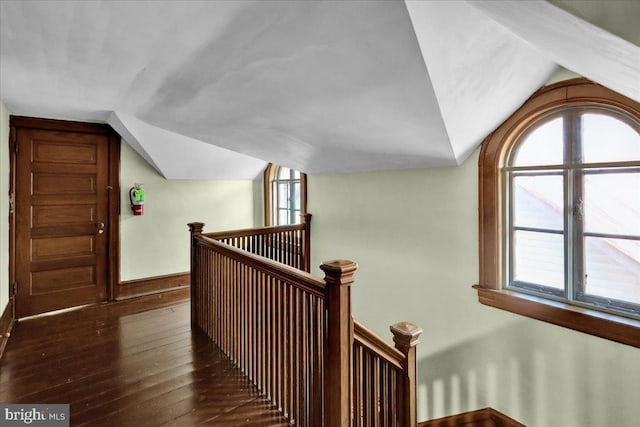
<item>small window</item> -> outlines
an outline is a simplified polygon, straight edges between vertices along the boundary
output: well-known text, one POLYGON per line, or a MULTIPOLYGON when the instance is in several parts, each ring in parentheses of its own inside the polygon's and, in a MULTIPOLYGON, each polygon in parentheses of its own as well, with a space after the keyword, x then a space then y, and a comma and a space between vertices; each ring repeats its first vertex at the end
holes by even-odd
POLYGON ((581 78, 541 90, 484 142, 480 158, 480 223, 481 255, 480 299, 483 303, 640 347, 640 107, 638 103, 581 78))
POLYGON ((266 168, 264 177, 265 189, 265 225, 289 225, 298 224, 301 222, 300 213, 306 213, 306 175, 298 171, 286 167, 270 164, 266 168))

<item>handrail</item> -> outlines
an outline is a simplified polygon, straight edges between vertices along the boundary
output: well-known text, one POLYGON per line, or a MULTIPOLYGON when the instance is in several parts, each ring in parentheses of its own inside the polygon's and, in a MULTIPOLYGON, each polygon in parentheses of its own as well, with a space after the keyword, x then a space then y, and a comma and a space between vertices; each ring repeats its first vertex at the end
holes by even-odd
POLYGON ((200 233, 205 236, 247 251, 307 272, 310 272, 310 234, 311 214, 305 213, 300 215, 301 223, 293 225, 272 226, 250 229, 246 229, 208 233, 200 233))
POLYGON ((324 281, 311 274, 295 268, 246 251, 209 237, 209 234, 193 236, 198 242, 200 246, 210 248, 234 260, 242 261, 253 268, 264 273, 269 273, 279 280, 290 282, 294 286, 300 289, 320 297, 324 297, 326 285, 324 281))
POLYGON ((272 234, 284 231, 297 230, 305 230, 305 224, 295 224, 293 225, 267 226, 265 227, 251 228, 234 230, 217 232, 204 233, 201 235, 218 240, 226 238, 272 234))
POLYGON ((300 269, 299 265, 308 267, 310 235, 309 214, 301 225, 269 227, 203 234, 203 223, 191 223, 191 327, 203 330, 275 406, 295 425, 334 427, 375 425, 405 427, 416 427, 416 345, 422 329, 405 321, 392 326, 395 348, 360 323, 353 320, 351 313, 351 287, 357 265, 353 261, 341 260, 323 263, 320 267, 326 275, 322 280, 300 269), (304 263, 290 257, 291 244, 300 244, 304 263), (288 255, 283 259, 291 264, 282 263, 283 253, 288 255), (292 238, 292 230, 301 233, 292 238))
POLYGON ((407 357, 401 352, 387 343, 386 341, 354 319, 354 341, 373 352, 378 357, 386 360, 398 369, 401 369, 407 357))

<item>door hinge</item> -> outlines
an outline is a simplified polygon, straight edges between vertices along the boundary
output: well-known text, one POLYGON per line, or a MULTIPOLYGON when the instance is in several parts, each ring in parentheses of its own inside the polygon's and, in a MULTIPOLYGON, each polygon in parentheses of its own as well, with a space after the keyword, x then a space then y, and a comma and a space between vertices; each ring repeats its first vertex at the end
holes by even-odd
POLYGON ((17 284, 15 281, 12 285, 12 295, 16 295, 17 293, 17 284))

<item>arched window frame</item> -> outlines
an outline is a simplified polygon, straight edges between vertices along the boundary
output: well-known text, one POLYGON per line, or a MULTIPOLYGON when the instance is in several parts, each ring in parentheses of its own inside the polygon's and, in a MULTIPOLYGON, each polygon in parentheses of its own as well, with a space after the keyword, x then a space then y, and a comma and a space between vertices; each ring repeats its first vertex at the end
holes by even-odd
POLYGON ((576 106, 591 106, 609 109, 640 120, 640 103, 630 99, 586 79, 581 78, 562 82, 543 88, 536 93, 518 110, 483 141, 479 159, 479 260, 480 274, 478 288, 479 301, 483 304, 637 347, 640 347, 640 320, 544 297, 506 289, 505 265, 506 261, 505 251, 508 237, 505 230, 506 212, 505 175, 502 171, 507 164, 511 150, 522 134, 544 117, 566 108, 576 106))
MULTIPOLYGON (((269 163, 265 169, 263 179, 264 187, 263 191, 264 199, 264 222, 266 226, 274 226, 279 225, 276 217, 275 216, 275 208, 277 201, 277 194, 274 190, 274 182, 278 180, 281 169, 280 165, 269 163)), ((307 178, 305 173, 300 172, 300 214, 304 214, 307 213, 307 178)), ((301 221, 297 218, 297 222, 301 221)))

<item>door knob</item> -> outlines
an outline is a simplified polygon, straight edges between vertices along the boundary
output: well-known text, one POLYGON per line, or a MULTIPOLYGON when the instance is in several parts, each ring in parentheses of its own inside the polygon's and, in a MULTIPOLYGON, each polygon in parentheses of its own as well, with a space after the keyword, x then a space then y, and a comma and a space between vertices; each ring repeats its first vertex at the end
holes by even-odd
POLYGON ((98 234, 103 234, 104 232, 105 224, 103 222, 99 222, 95 224, 98 230, 98 234))

